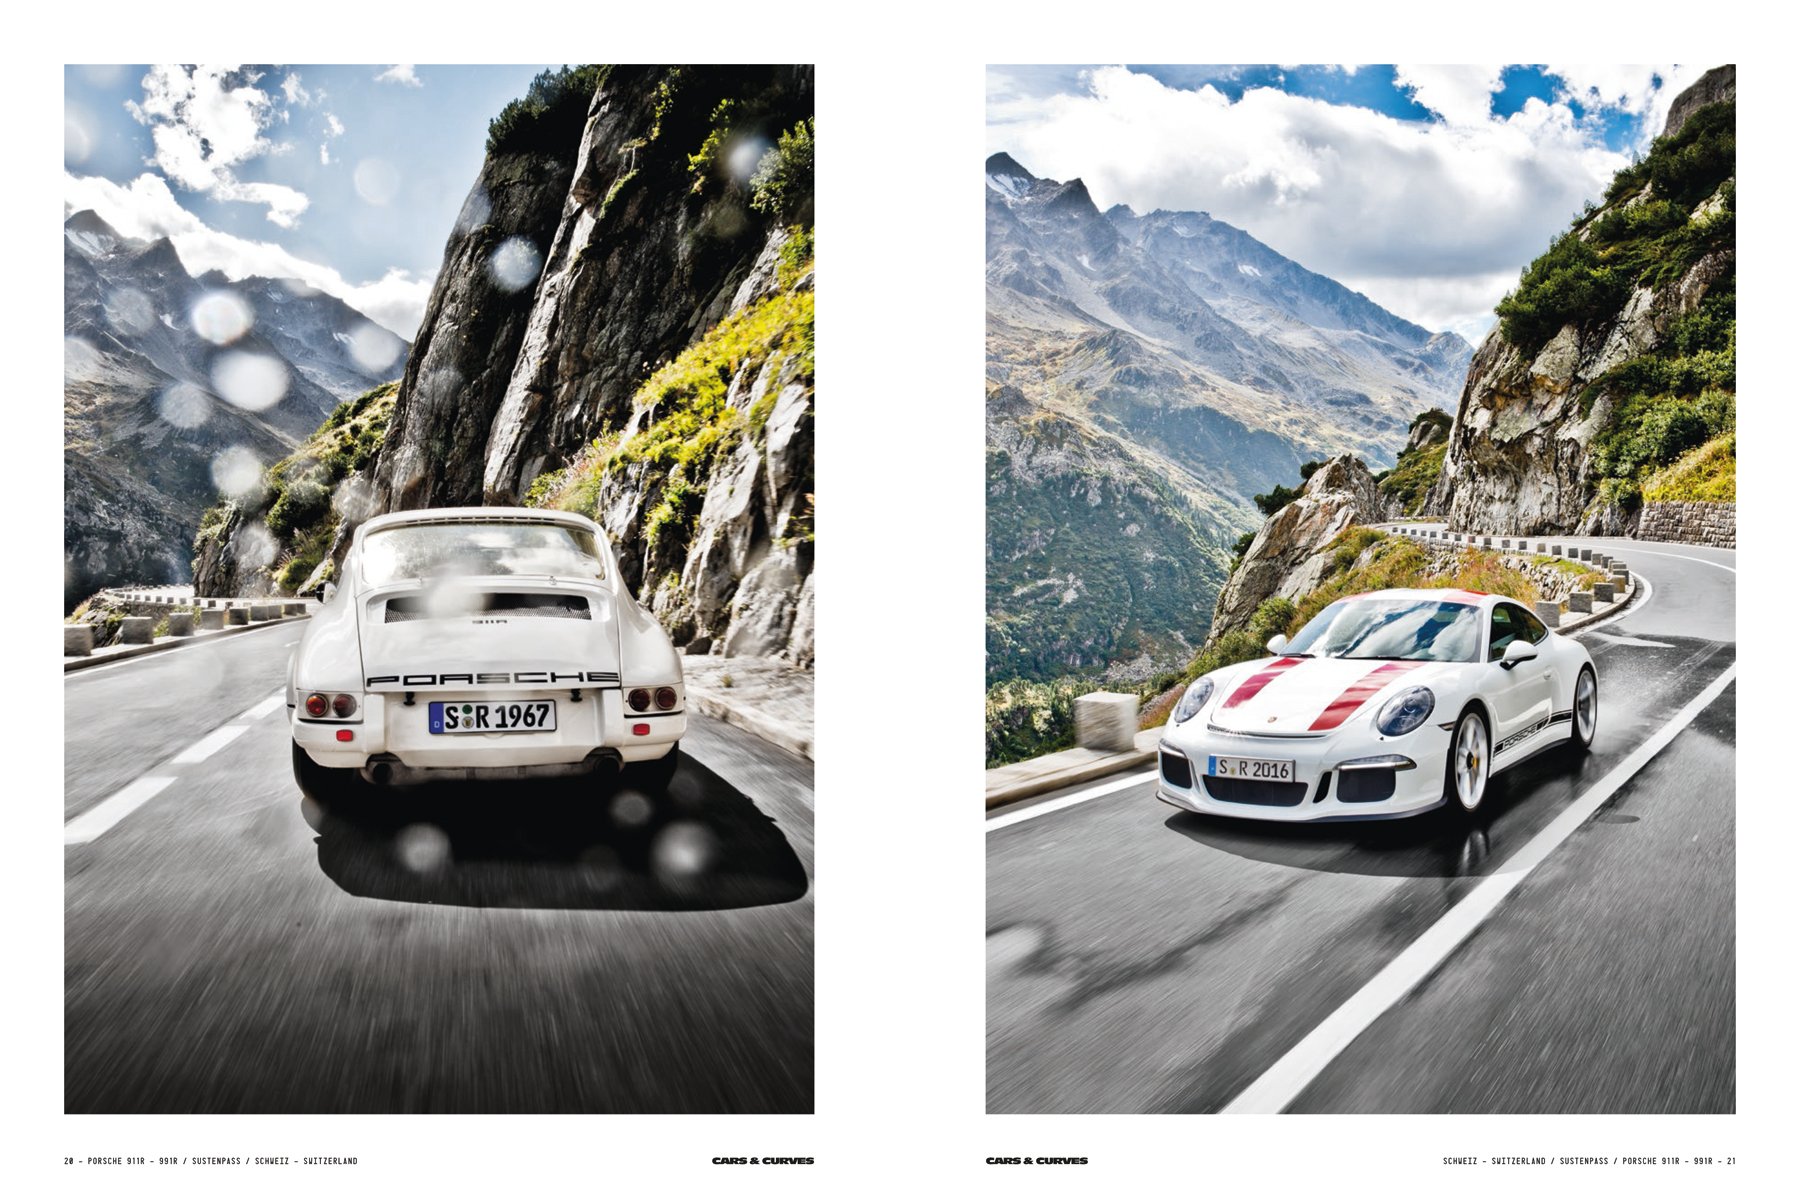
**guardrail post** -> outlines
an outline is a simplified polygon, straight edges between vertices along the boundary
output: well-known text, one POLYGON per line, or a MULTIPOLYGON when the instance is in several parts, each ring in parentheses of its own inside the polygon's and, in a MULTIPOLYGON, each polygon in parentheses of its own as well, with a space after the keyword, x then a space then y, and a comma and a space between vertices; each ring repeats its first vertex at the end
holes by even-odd
POLYGON ((1593 551, 1589 548, 1581 548, 1578 552, 1578 560, 1582 562, 1591 562, 1593 551))
POLYGON ((240 626, 249 624, 249 612, 241 607, 231 607, 223 611, 226 626, 240 626))
POLYGON ((64 657, 81 657, 91 655, 94 648, 94 626, 84 623, 64 624, 64 657))
POLYGON ((150 644, 153 640, 154 619, 150 617, 133 617, 124 617, 120 626, 120 641, 124 644, 150 644))
POLYGON ((191 637, 194 630, 194 617, 190 611, 179 610, 170 613, 168 617, 168 635, 174 637, 191 637))
POLYGON ((1592 613, 1593 594, 1589 592, 1571 592, 1568 598, 1568 611, 1572 613, 1592 613))
POLYGON ((210 608, 202 611, 200 615, 200 629, 205 630, 218 630, 224 628, 226 617, 225 610, 210 608))
POLYGON ((1611 603, 1614 598, 1614 588, 1610 582, 1596 582, 1592 588, 1594 600, 1598 603, 1611 603))
POLYGON ((1134 747, 1138 721, 1138 698, 1129 694, 1095 692, 1076 698, 1074 708, 1077 747, 1104 751, 1127 751, 1134 747))
POLYGON ((1561 620, 1561 612, 1560 607, 1555 601, 1536 601, 1533 606, 1535 615, 1547 626, 1552 629, 1557 628, 1561 620))

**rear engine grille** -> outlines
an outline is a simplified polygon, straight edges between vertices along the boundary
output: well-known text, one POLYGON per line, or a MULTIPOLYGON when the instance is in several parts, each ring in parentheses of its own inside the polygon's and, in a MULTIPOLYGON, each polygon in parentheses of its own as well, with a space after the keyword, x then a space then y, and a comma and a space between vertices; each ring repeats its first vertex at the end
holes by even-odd
POLYGON ((530 618, 591 619, 588 598, 577 595, 531 593, 477 593, 456 598, 447 606, 424 597, 409 595, 392 597, 386 602, 384 623, 394 623, 425 619, 505 619, 530 618))
POLYGON ((1349 803, 1378 802, 1391 798, 1396 788, 1396 772, 1392 769, 1361 769, 1340 771, 1337 795, 1339 801, 1349 803))
POLYGON ((1160 751, 1161 775, 1170 786, 1185 789, 1191 789, 1193 785, 1191 762, 1184 756, 1172 754, 1166 751, 1160 751))
POLYGON ((1230 778, 1207 775, 1202 777, 1207 792, 1213 799, 1226 802, 1271 806, 1297 806, 1306 798, 1306 784, 1230 778))

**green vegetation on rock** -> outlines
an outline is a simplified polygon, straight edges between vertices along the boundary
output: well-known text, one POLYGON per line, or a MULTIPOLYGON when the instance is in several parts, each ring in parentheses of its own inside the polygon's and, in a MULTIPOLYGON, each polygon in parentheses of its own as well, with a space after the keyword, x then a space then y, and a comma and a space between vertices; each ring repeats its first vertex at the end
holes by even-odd
POLYGON ((583 65, 547 70, 535 76, 524 97, 509 102, 489 124, 487 154, 528 153, 566 154, 578 141, 594 91, 604 83, 612 68, 605 65, 583 65))
POLYGON ((1503 337, 1531 357, 1566 324, 1582 325, 1618 313, 1634 287, 1662 285, 1676 280, 1708 253, 1734 245, 1735 104, 1727 101, 1699 109, 1676 135, 1657 139, 1646 158, 1616 176, 1604 206, 1578 214, 1572 228, 1556 237, 1547 251, 1526 268, 1518 286, 1497 308, 1503 337), (1704 201, 1707 210, 1697 217, 1691 212, 1704 201))

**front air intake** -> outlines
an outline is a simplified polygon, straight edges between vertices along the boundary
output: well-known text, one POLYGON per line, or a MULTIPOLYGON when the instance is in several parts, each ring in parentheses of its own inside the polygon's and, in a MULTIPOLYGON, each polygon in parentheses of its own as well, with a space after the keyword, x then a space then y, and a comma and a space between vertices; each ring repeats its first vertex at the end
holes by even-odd
POLYGON ((1304 783, 1287 783, 1206 775, 1202 777, 1207 792, 1213 799, 1225 802, 1267 806, 1297 806, 1305 799, 1307 788, 1304 783))
POLYGON ((431 619, 476 619, 503 621, 515 619, 548 618, 590 620, 592 616, 586 596, 568 594, 491 592, 444 595, 405 595, 391 597, 385 604, 384 623, 392 623, 431 619))
POLYGON ((1160 753, 1161 776, 1169 786, 1184 789, 1191 789, 1193 785, 1191 762, 1183 755, 1175 754, 1163 749, 1160 753))

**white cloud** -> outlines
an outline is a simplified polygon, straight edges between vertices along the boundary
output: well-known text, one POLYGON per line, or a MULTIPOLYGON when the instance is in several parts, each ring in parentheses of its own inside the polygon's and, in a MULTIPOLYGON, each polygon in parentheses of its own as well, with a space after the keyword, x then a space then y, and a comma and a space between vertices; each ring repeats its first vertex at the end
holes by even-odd
POLYGON ((1501 87, 1502 64, 1490 65, 1399 65, 1395 67, 1396 83, 1410 92, 1417 103, 1437 114, 1452 126, 1481 125, 1492 116, 1492 97, 1501 87))
POLYGON ((136 120, 150 127, 154 149, 151 162, 178 185, 222 200, 267 205, 267 218, 284 229, 293 227, 310 202, 304 193, 281 184, 240 182, 234 168, 258 157, 284 150, 263 136, 263 131, 276 117, 271 96, 253 84, 258 75, 239 73, 234 66, 153 66, 143 78, 143 102, 127 101, 125 107, 136 120))
POLYGON ((289 72, 282 83, 282 91, 289 104, 297 104, 303 107, 313 103, 313 96, 301 84, 300 76, 294 72, 289 72))
POLYGON ((1669 64, 1639 65, 1598 64, 1594 65, 1547 65, 1544 70, 1562 81, 1565 96, 1587 109, 1613 109, 1644 118, 1638 146, 1644 149, 1661 131, 1674 98, 1704 73, 1706 67, 1669 64))
POLYGON ((328 145, 322 142, 319 147, 320 161, 322 165, 329 165, 331 161, 328 145))
POLYGON ((180 205, 164 179, 148 171, 123 186, 99 176, 79 176, 64 172, 65 212, 91 209, 121 233, 134 238, 170 237, 186 269, 195 275, 217 269, 234 281, 249 276, 296 279, 341 299, 385 327, 409 339, 416 333, 434 280, 392 268, 379 280, 354 285, 332 268, 299 257, 275 244, 242 238, 213 229, 180 205))
POLYGON ((1235 103, 1214 87, 1174 88, 1121 66, 1084 72, 1084 90, 1033 96, 999 69, 989 73, 989 152, 1006 150, 1037 175, 1063 180, 1081 177, 1101 209, 1123 202, 1138 210, 1201 210, 1241 228, 1304 266, 1354 286, 1401 315, 1435 329, 1480 330, 1492 321, 1491 308, 1584 201, 1598 197, 1627 156, 1607 149, 1564 105, 1532 100, 1507 119, 1476 116, 1490 104, 1488 67, 1457 76, 1413 73, 1411 84, 1445 121, 1401 121, 1364 108, 1332 104, 1267 88, 1248 88, 1235 103))
POLYGON ((374 77, 377 82, 393 83, 414 88, 422 87, 422 81, 417 77, 413 64, 400 64, 393 66, 374 77))
POLYGON ((345 127, 334 113, 325 113, 328 136, 333 137, 341 136, 345 131, 345 127))

